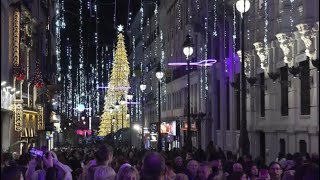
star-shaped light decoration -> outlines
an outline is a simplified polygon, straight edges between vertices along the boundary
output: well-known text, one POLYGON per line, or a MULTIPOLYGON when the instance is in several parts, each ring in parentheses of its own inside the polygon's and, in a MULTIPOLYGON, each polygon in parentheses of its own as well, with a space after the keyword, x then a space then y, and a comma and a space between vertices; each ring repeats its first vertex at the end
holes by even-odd
POLYGON ((119 31, 117 32, 122 32, 124 27, 124 26, 120 24, 117 29, 119 31))

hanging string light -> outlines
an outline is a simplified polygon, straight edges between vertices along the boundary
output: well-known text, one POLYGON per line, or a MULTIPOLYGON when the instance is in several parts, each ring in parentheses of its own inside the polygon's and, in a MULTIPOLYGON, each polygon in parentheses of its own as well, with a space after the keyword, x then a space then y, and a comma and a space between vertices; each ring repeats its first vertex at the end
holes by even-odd
POLYGON ((290 0, 290 6, 291 4, 290 13, 290 19, 291 33, 291 37, 293 37, 294 28, 293 25, 294 22, 293 17, 294 4, 294 0, 290 0))
POLYGON ((85 85, 84 68, 84 64, 83 39, 83 17, 82 10, 83 8, 82 3, 83 5, 82 0, 79 0, 80 5, 79 12, 79 20, 80 24, 79 29, 79 51, 79 67, 78 71, 79 75, 79 85, 78 100, 78 104, 82 103, 85 97, 85 85))
POLYGON ((180 0, 178 2, 178 28, 180 31, 181 27, 181 4, 180 0))
POLYGON ((217 30, 217 0, 214 0, 214 25, 213 29, 214 27, 213 31, 213 35, 214 37, 218 35, 217 30))
POLYGON ((264 41, 265 51, 268 51, 268 15, 269 17, 267 6, 268 8, 268 0, 264 0, 264 5, 265 21, 265 25, 264 30, 265 28, 264 37, 264 41))
MULTIPOLYGON (((237 32, 236 29, 237 31, 236 26, 236 6, 234 2, 233 5, 233 37, 232 41, 233 41, 232 45, 233 47, 233 56, 235 57, 236 54, 236 45, 235 47, 236 43, 236 34, 237 32)), ((235 63, 235 58, 234 59, 233 57, 233 63, 235 63)))

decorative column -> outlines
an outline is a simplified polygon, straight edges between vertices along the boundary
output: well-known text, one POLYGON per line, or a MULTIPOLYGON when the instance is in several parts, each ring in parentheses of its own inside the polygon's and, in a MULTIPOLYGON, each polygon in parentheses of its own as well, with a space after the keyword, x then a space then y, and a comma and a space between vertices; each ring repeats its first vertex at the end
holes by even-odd
POLYGON ((290 38, 289 36, 284 33, 277 33, 276 36, 280 44, 280 48, 282 49, 284 56, 284 62, 288 64, 289 68, 290 67, 294 66, 293 51, 293 42, 290 38))
POLYGON ((299 24, 296 26, 301 36, 301 40, 304 42, 306 49, 305 51, 306 55, 307 56, 311 59, 309 60, 315 60, 316 58, 315 40, 315 32, 312 30, 311 29, 308 24, 302 24, 304 23, 300 24, 299 24))
POLYGON ((264 46, 263 43, 259 42, 257 42, 253 44, 257 52, 257 54, 260 59, 260 66, 263 70, 267 70, 268 72, 268 63, 269 65, 267 54, 268 54, 267 51, 264 46))

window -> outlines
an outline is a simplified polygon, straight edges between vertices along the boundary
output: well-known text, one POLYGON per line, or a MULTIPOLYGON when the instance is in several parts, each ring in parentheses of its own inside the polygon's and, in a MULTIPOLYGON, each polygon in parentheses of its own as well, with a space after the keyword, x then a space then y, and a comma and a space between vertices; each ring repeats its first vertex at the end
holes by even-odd
POLYGON ((265 80, 264 73, 261 73, 260 76, 260 115, 261 117, 265 117, 265 87, 264 89, 265 84, 265 80))
POLYGON ((226 93, 227 93, 226 97, 227 95, 226 99, 227 103, 226 102, 227 113, 226 111, 227 115, 227 130, 230 130, 230 99, 229 84, 229 77, 227 77, 226 80, 226 93))
POLYGON ((301 154, 306 154, 307 152, 307 144, 305 140, 300 140, 299 143, 299 150, 301 154))
MULTIPOLYGON (((241 117, 240 111, 241 113, 240 106, 241 108, 240 103, 240 92, 237 88, 235 91, 237 92, 235 92, 236 94, 236 119, 235 117, 236 121, 236 126, 237 130, 240 130, 240 115, 241 117)), ((236 80, 239 81, 240 81, 240 73, 236 75, 236 80)))
POLYGON ((300 104, 301 102, 300 108, 301 106, 301 115, 309 115, 310 113, 310 77, 309 64, 309 60, 305 60, 307 61, 300 62, 300 67, 301 75, 300 73, 301 84, 300 82, 301 87, 300 96, 301 100, 300 104))
POLYGON ((286 143, 284 139, 280 139, 279 141, 280 149, 280 153, 285 154, 286 154, 286 143))
POLYGON ((288 116, 288 82, 288 70, 286 66, 280 69, 281 86, 281 115, 284 116, 288 116))

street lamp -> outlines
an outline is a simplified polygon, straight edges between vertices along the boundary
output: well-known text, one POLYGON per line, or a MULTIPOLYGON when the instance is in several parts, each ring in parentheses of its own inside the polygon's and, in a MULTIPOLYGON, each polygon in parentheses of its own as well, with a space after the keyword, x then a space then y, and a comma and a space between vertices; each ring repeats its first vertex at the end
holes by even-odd
MULTIPOLYGON (((131 103, 127 104, 129 105, 129 116, 130 128, 129 133, 130 131, 130 147, 132 147, 132 126, 131 111, 131 103)), ((133 95, 131 94, 127 94, 127 98, 129 102, 131 102, 133 98, 133 95)))
POLYGON ((141 97, 141 103, 142 119, 142 127, 141 125, 142 129, 141 127, 142 131, 142 136, 141 143, 141 147, 143 150, 145 146, 144 145, 144 124, 145 126, 144 114, 143 99, 143 93, 146 89, 146 84, 141 83, 140 85, 140 89, 142 93, 140 94, 142 94, 141 97))
POLYGON ((161 128, 161 80, 164 76, 164 74, 161 70, 161 66, 160 64, 157 70, 156 75, 156 76, 159 81, 158 84, 158 150, 160 153, 162 149, 162 145, 161 128))
POLYGON ((242 39, 241 44, 241 57, 242 61, 241 66, 241 113, 241 125, 239 141, 239 145, 242 155, 247 154, 250 152, 250 143, 248 135, 247 127, 246 112, 246 78, 244 68, 245 68, 244 53, 244 42, 245 38, 244 33, 244 29, 245 13, 249 10, 250 6, 250 4, 249 0, 238 0, 236 4, 237 11, 238 10, 241 14, 242 19, 241 28, 241 35, 242 39))
POLYGON ((189 55, 190 57, 193 53, 193 46, 190 35, 189 34, 186 36, 186 40, 183 45, 183 53, 185 54, 187 62, 187 80, 188 90, 187 107, 187 142, 186 140, 187 145, 187 149, 190 151, 192 150, 192 146, 191 131, 191 127, 190 110, 190 64, 189 55))

